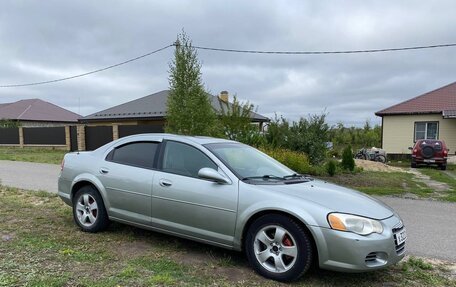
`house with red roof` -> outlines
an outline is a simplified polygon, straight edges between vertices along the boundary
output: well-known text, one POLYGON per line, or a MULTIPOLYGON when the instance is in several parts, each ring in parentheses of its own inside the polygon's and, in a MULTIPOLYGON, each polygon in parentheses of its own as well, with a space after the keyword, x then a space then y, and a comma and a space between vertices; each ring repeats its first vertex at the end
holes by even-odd
POLYGON ((16 102, 0 104, 0 120, 9 120, 18 122, 23 127, 33 127, 56 126, 61 126, 71 124, 77 124, 78 120, 81 116, 66 109, 40 99, 27 99, 25 100, 20 100, 16 102))
POLYGON ((413 146, 414 142, 420 139, 437 139, 444 140, 451 153, 456 152, 456 82, 445 86, 392 106, 375 113, 378 116, 382 117, 382 148, 386 150, 390 155, 399 154, 410 154, 408 147, 413 146))

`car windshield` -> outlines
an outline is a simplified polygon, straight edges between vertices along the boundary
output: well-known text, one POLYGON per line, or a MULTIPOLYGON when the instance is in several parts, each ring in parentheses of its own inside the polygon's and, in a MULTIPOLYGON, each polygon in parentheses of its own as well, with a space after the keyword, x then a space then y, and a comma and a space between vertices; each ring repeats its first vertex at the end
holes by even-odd
POLYGON ((292 179, 299 176, 292 170, 265 154, 250 146, 238 143, 216 143, 212 144, 206 144, 205 147, 207 148, 222 161, 226 164, 228 168, 242 180, 263 180, 282 181, 292 179))

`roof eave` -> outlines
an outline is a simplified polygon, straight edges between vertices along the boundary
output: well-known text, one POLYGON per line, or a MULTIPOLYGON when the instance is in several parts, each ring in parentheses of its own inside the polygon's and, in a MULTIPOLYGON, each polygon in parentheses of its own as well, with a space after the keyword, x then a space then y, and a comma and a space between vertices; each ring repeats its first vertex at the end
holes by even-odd
POLYGON ((416 112, 376 112, 375 115, 378 116, 382 117, 385 116, 402 115, 415 115, 432 114, 442 114, 442 111, 423 111, 418 112, 414 111, 416 112))
POLYGON ((78 120, 78 122, 83 123, 101 122, 120 121, 133 121, 138 120, 142 121, 147 120, 163 120, 164 118, 164 116, 158 116, 154 117, 117 117, 105 118, 107 117, 99 118, 82 118, 78 120))

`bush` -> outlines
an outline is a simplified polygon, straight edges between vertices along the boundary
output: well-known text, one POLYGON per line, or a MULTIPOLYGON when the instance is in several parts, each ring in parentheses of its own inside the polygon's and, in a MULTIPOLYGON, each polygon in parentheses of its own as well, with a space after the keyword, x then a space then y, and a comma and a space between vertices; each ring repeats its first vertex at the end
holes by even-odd
POLYGON ((21 126, 20 122, 7 119, 0 119, 0 128, 17 128, 21 126))
POLYGON ((355 163, 353 154, 351 146, 347 146, 343 151, 342 156, 342 160, 341 165, 343 169, 346 169, 353 172, 355 169, 355 163))
POLYGON ((268 144, 274 148, 282 148, 305 153, 312 164, 319 164, 325 159, 327 151, 328 133, 329 127, 326 121, 326 114, 322 114, 320 115, 309 115, 308 118, 302 118, 296 122, 289 122, 283 118, 276 118, 271 122, 265 135, 265 139, 268 144))
POLYGON ((315 174, 314 169, 310 165, 308 157, 305 153, 293 151, 285 149, 277 148, 274 149, 270 148, 260 148, 261 151, 267 154, 288 167, 293 170, 300 174, 315 174))
POLYGON ((336 173, 337 168, 336 163, 334 160, 329 160, 326 164, 326 172, 327 172, 329 176, 333 177, 336 173))

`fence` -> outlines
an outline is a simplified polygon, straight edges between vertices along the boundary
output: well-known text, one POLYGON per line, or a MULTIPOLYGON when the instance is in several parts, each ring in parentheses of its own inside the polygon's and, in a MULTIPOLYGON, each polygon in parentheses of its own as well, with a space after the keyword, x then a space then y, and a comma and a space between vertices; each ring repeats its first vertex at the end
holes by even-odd
POLYGON ((85 125, 54 127, 31 127, 27 128, 23 127, 15 128, 0 128, 0 146, 35 147, 48 147, 64 149, 71 151, 93 150, 109 142, 118 138, 141 133, 156 133, 163 132, 163 126, 159 125, 122 125, 112 124, 114 125, 98 126, 85 125))

